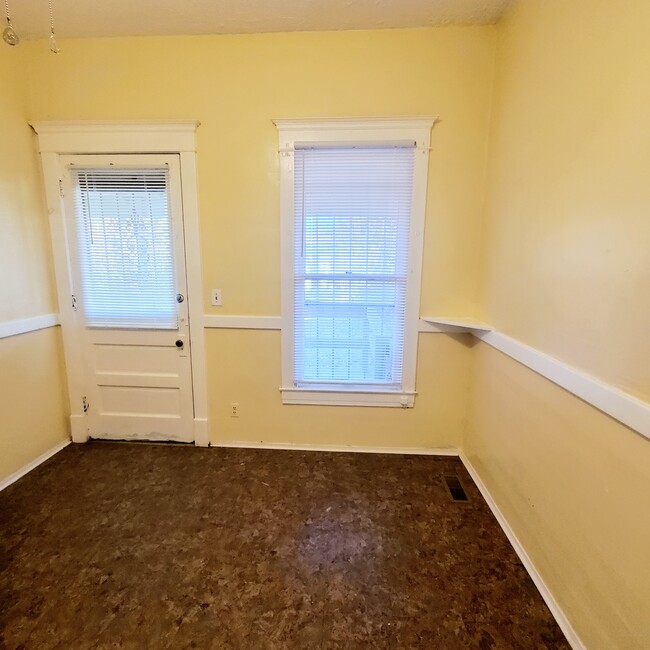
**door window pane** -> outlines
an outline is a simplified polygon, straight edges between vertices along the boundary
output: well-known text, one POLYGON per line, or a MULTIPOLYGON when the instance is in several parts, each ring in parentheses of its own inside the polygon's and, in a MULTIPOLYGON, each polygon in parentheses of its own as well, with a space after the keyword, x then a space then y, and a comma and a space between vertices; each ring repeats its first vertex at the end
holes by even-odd
POLYGON ((108 168, 73 169, 76 220, 83 294, 82 306, 87 325, 91 327, 124 328, 151 328, 174 329, 178 328, 172 220, 170 212, 167 169, 108 168))

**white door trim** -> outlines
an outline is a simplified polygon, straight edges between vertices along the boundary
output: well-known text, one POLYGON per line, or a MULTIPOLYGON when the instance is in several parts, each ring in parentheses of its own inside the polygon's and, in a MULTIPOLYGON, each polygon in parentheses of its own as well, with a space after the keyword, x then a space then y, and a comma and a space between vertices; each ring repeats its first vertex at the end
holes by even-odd
POLYGON ((88 438, 83 407, 83 361, 80 348, 75 339, 74 315, 71 302, 72 286, 60 181, 63 177, 60 157, 65 154, 130 153, 171 153, 180 155, 190 336, 192 351, 192 371, 194 402, 194 437, 196 446, 209 446, 205 345, 203 323, 201 259, 198 210, 195 133, 199 123, 195 121, 132 122, 31 122, 37 134, 43 169, 46 199, 49 215, 59 307, 69 387, 72 437, 74 442, 85 442, 88 438))
POLYGON ((123 121, 119 122, 105 121, 35 121, 29 123, 38 135, 39 149, 40 153, 73 154, 124 153, 167 153, 196 152, 195 132, 200 124, 197 120, 179 120, 162 122, 152 121, 123 121))
POLYGON ((188 309, 192 355, 192 373, 194 408, 194 423, 195 445, 208 448, 210 442, 208 420, 208 402, 205 335, 203 325, 203 290, 197 180, 196 159, 195 150, 180 153, 180 162, 186 261, 186 279, 189 297, 188 309))

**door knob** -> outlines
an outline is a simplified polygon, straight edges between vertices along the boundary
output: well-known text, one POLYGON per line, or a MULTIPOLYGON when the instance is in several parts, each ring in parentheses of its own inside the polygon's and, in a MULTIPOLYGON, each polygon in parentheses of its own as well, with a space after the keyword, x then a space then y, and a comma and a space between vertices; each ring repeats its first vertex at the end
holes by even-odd
POLYGON ((175 343, 175 344, 177 348, 181 349, 184 347, 184 343, 181 339, 177 339, 175 343))
POLYGON ((176 299, 178 303, 182 303, 184 300, 184 295, 180 293, 178 293, 176 297, 176 299))

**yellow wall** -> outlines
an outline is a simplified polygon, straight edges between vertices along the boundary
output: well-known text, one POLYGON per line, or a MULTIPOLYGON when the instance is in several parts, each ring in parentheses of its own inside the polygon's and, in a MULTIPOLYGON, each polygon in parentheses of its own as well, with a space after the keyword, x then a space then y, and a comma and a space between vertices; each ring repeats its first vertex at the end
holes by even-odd
MULTIPOLYGON (((62 42, 62 54, 51 57, 42 41, 28 44, 32 67, 31 118, 36 119, 145 119, 198 118, 202 124, 198 132, 199 193, 206 314, 276 315, 280 313, 279 173, 277 132, 272 118, 344 116, 440 115, 441 121, 433 130, 421 313, 466 313, 475 301, 481 200, 492 84, 495 28, 445 28, 435 29, 221 36, 74 40, 62 42), (222 288, 224 307, 215 309, 209 305, 209 287, 222 288)), ((279 332, 207 332, 212 440, 300 441, 317 444, 390 444, 400 446, 455 446, 459 442, 464 414, 470 350, 466 345, 438 334, 421 335, 418 376, 422 393, 413 411, 360 408, 280 406, 279 332), (227 416, 230 402, 239 402, 242 415, 237 422, 227 416)))
POLYGON ((650 181, 650 150, 648 62, 650 58, 650 3, 645 0, 533 0, 516 4, 514 11, 498 27, 497 71, 489 164, 489 205, 483 252, 484 318, 501 331, 644 399, 650 399, 650 348, 646 343, 650 325, 650 306, 647 299, 650 282, 650 181))
POLYGON ((51 259, 47 219, 42 193, 35 137, 26 120, 28 97, 28 69, 26 53, 18 48, 10 48, 3 45, 0 49, 0 81, 3 90, 0 105, 0 255, 0 321, 29 317, 56 311, 52 298, 54 285, 50 269, 51 259))
POLYGON ((650 647, 650 618, 647 611, 650 600, 650 456, 650 442, 554 384, 481 342, 475 352, 469 435, 463 448, 586 647, 595 650, 640 650, 650 647))
POLYGON ((471 339, 466 335, 453 338, 438 334, 420 335, 417 381, 418 399, 414 409, 282 405, 279 395, 281 380, 280 355, 280 333, 275 331, 212 330, 208 336, 208 372, 213 393, 221 398, 211 400, 210 417, 211 426, 218 432, 214 439, 220 441, 237 441, 276 442, 300 445, 353 445, 371 447, 458 447, 464 423, 471 354, 471 339), (240 418, 230 418, 230 402, 240 403, 240 418), (251 371, 250 361, 242 363, 242 359, 255 361, 255 372, 251 371))
POLYGON ((59 328, 51 328, 14 336, 0 340, 0 481, 10 475, 69 438, 67 389, 65 384, 62 343, 59 328))
MULTIPOLYGON (((51 262, 47 217, 43 204, 38 161, 33 134, 26 122, 27 114, 29 70, 25 51, 4 46, 0 50, 0 86, 3 90, 0 105, 0 278, 0 322, 44 314, 56 311, 52 298, 53 281, 50 269, 51 262)), ((56 329, 0 339, 0 481, 68 437, 66 421, 66 403, 60 351, 60 332, 56 329)))
MULTIPOLYGON (((649 295, 650 281, 650 151, 648 62, 650 58, 650 4, 645 0, 533 0, 517 3, 498 29, 494 110, 488 161, 488 195, 483 253, 482 316, 501 331, 642 398, 650 397, 649 295)), ((463 447, 580 636, 589 648, 650 648, 650 559, 650 442, 488 346, 480 343, 475 352, 469 424, 463 447)))
MULTIPOLYGON (((533 0, 518 3, 498 27, 200 37, 64 40, 61 55, 51 56, 42 41, 23 45, 31 79, 27 113, 31 119, 200 119, 198 160, 206 314, 277 315, 280 309, 278 163, 275 117, 439 115, 431 156, 421 314, 479 314, 503 332, 645 399, 649 398, 648 310, 650 169, 650 92, 646 63, 650 58, 650 4, 645 0, 533 0), (210 286, 223 289, 224 308, 207 304, 210 286)), ((638 648, 650 645, 647 611, 648 592, 648 442, 534 373, 481 343, 473 348, 467 338, 433 334, 419 336, 418 399, 414 410, 288 406, 280 404, 280 335, 274 331, 214 330, 207 332, 212 441, 257 441, 301 444, 440 447, 460 445, 471 379, 469 424, 462 445, 576 629, 590 648, 638 648), (229 418, 229 403, 240 403, 240 418, 229 418)), ((24 122, 26 77, 16 73, 6 48, 0 71, 19 97, 0 106, 1 135, 18 154, 19 166, 0 160, 0 200, 15 246, 3 247, 0 270, 18 268, 10 295, 26 302, 3 317, 16 317, 50 310, 42 208, 34 193, 36 171, 24 122), (7 192, 17 184, 23 193, 7 192)), ((0 343, 3 364, 13 367, 41 350, 26 337, 0 343)), ((52 331, 33 335, 40 345, 53 347, 52 331)), ((60 411, 55 398, 43 429, 60 411)))

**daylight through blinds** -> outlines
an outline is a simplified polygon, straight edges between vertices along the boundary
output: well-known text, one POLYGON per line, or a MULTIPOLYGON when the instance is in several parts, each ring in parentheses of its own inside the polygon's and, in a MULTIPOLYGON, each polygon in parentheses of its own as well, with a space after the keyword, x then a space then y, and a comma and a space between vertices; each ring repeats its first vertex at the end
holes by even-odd
POLYGON ((413 186, 414 147, 364 147, 344 148, 324 147, 295 150, 294 205, 294 379, 297 387, 306 387, 333 384, 397 390, 401 387, 403 357, 410 218, 413 186))
POLYGON ((177 314, 172 224, 169 202, 168 169, 107 168, 74 169, 75 206, 83 295, 82 305, 87 325, 93 327, 177 329, 177 314))

